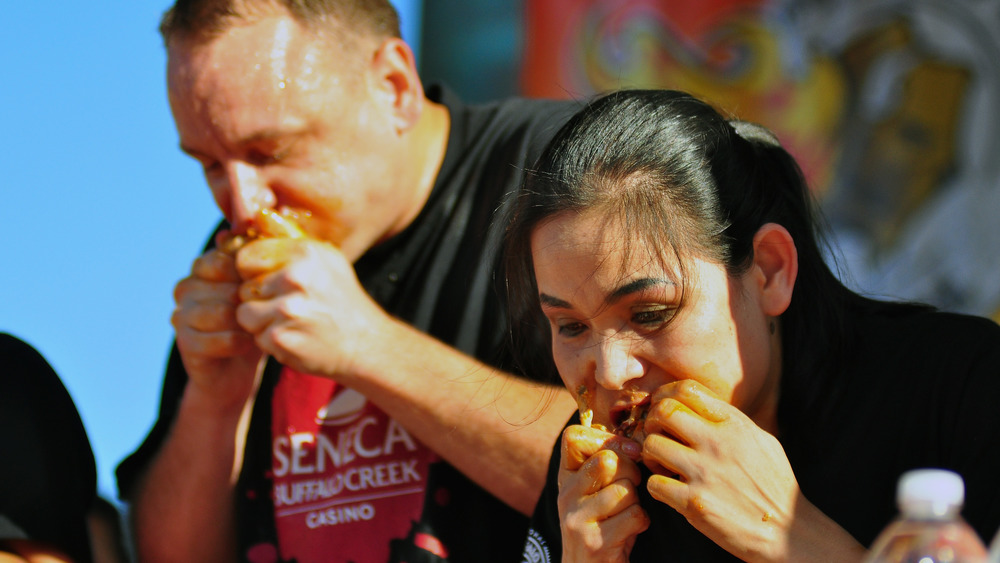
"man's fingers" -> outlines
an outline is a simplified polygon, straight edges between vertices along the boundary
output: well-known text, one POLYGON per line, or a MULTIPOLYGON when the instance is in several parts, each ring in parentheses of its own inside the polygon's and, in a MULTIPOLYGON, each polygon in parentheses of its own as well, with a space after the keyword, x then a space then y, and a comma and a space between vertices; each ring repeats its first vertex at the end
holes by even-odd
POLYGON ((205 332, 197 331, 189 327, 181 327, 176 330, 177 343, 180 350, 185 354, 199 357, 221 359, 245 353, 255 348, 253 336, 242 330, 231 330, 211 332, 205 332))
POLYGON ((307 235, 297 222, 295 218, 284 215, 272 209, 265 208, 260 210, 257 227, 261 231, 262 235, 267 237, 290 238, 294 239, 303 238, 307 235))
POLYGON ((250 280, 281 269, 288 265, 299 253, 302 243, 301 239, 271 238, 261 238, 248 244, 236 255, 236 268, 240 277, 245 280, 250 280))
POLYGON ((265 300, 274 296, 274 292, 268 289, 268 280, 270 276, 262 276, 248 280, 240 285, 238 293, 239 300, 244 303, 259 300, 265 300))
POLYGON ((241 279, 235 265, 233 257, 216 250, 210 250, 195 260, 192 266, 191 277, 213 282, 239 282, 241 279))
POLYGON ((198 303, 199 304, 192 306, 177 307, 172 316, 172 324, 176 327, 188 327, 199 332, 213 332, 229 330, 238 330, 239 326, 236 321, 234 303, 221 300, 211 300, 198 303))

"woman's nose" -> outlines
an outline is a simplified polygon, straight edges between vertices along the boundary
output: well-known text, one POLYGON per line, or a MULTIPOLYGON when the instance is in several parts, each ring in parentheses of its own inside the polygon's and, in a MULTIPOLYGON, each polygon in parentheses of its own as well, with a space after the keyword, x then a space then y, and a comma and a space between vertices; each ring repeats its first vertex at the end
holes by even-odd
POLYGON ((638 349, 638 343, 626 335, 618 333, 602 337, 593 348, 594 352, 594 359, 595 377, 598 384, 609 390, 621 390, 628 381, 642 377, 644 373, 643 365, 637 355, 638 349))

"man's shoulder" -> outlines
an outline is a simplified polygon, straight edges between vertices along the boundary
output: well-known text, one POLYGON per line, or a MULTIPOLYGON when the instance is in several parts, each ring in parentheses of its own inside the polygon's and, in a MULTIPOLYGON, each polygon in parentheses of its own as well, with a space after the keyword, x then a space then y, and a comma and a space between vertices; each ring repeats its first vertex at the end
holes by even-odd
POLYGON ((582 107, 581 102, 574 100, 562 100, 520 97, 510 97, 504 99, 486 103, 467 106, 470 113, 485 120, 489 120, 501 127, 512 129, 525 126, 531 126, 551 130, 552 134, 582 107))
POLYGON ((521 96, 511 96, 485 102, 468 103, 454 92, 440 83, 428 87, 427 93, 430 100, 445 106, 452 118, 452 126, 460 131, 464 130, 480 132, 524 131, 529 130, 551 135, 583 105, 581 100, 565 99, 533 98, 521 96))
POLYGON ((531 97, 520 95, 509 95, 484 101, 469 102, 445 84, 436 83, 428 86, 425 92, 426 96, 430 101, 441 104, 452 110, 470 110, 487 112, 510 109, 517 109, 530 111, 549 109, 565 109, 572 111, 580 109, 588 100, 567 98, 563 99, 531 97))

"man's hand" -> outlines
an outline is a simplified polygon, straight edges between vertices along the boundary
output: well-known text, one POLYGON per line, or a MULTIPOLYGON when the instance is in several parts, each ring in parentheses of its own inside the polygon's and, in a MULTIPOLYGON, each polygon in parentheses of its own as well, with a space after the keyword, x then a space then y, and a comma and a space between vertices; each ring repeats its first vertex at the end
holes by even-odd
POLYGON ((252 392, 257 368, 264 354, 255 344, 252 337, 236 322, 236 311, 239 304, 238 289, 242 281, 236 269, 234 257, 217 250, 210 250, 194 262, 190 275, 176 285, 174 294, 176 305, 172 318, 179 350, 193 390, 201 392, 212 399, 219 408, 235 410, 242 408, 252 392))
POLYGON ((640 506, 636 489, 640 484, 641 477, 635 461, 639 456, 639 447, 634 441, 596 429, 575 425, 564 430, 562 441, 558 504, 561 524, 564 562, 600 561, 605 562, 627 562, 637 535, 649 527, 649 517, 640 506))
POLYGON ((390 318, 368 295, 360 285, 352 265, 338 249, 328 243, 307 239, 263 238, 250 243, 239 252, 236 263, 239 276, 243 281, 237 295, 241 303, 235 315, 239 325, 253 336, 258 346, 283 364, 303 373, 334 376, 347 385, 351 382, 342 378, 359 372, 368 354, 377 354, 379 347, 392 347, 385 340, 385 326, 390 318))

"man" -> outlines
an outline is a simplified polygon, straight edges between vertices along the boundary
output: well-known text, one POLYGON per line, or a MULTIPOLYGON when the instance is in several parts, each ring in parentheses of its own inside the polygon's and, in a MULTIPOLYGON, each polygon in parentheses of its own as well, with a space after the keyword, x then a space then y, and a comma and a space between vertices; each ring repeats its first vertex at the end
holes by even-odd
POLYGON ((467 108, 442 91, 423 91, 410 49, 400 40, 395 12, 385 1, 179 0, 161 24, 168 55, 168 93, 183 150, 201 162, 210 188, 233 233, 259 230, 262 209, 295 219, 307 237, 255 239, 233 254, 209 249, 175 289, 176 346, 169 362, 158 422, 141 448, 119 467, 119 488, 131 505, 138 555, 142 561, 503 561, 519 557, 529 514, 542 488, 550 448, 575 406, 569 395, 507 373, 513 368, 503 348, 506 328, 496 286, 494 247, 504 226, 493 220, 542 146, 574 108, 572 103, 514 100, 487 107, 467 108))

